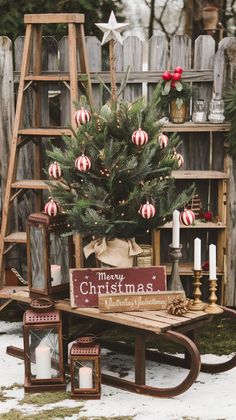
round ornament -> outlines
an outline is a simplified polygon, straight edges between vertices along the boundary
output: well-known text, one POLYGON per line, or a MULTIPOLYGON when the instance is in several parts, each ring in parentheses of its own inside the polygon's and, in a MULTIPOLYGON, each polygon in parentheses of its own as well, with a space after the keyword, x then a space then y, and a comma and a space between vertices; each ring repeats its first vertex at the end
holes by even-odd
POLYGON ((80 127, 78 126, 83 125, 89 122, 91 118, 91 116, 90 112, 82 107, 82 108, 76 111, 74 117, 77 127, 80 127))
POLYGON ((189 209, 183 209, 185 210, 181 212, 179 218, 181 223, 185 225, 185 226, 189 226, 193 224, 195 220, 195 215, 193 211, 189 209))
POLYGON ((91 161, 88 157, 83 154, 81 156, 77 157, 77 159, 75 161, 75 168, 80 171, 83 172, 88 172, 90 170, 91 166, 91 161))
POLYGON ((162 133, 161 133, 158 138, 159 146, 160 144, 160 149, 162 149, 166 148, 168 144, 168 140, 169 140, 167 136, 168 135, 166 135, 162 133))
POLYGON ((168 81, 172 79, 172 75, 169 71, 165 71, 162 75, 162 79, 165 81, 168 81))
POLYGON ((155 206, 151 204, 147 201, 146 203, 140 206, 139 212, 141 216, 145 219, 149 219, 155 216, 156 212, 155 206))
POLYGON ((52 199, 51 199, 45 204, 44 208, 44 212, 49 216, 56 216, 60 211, 60 206, 57 202, 52 199))
POLYGON ((136 129, 132 135, 132 142, 137 146, 141 146, 145 145, 148 141, 148 135, 145 131, 140 128, 137 131, 136 129))
POLYGON ((48 171, 50 177, 54 178, 55 179, 60 179, 61 177, 61 168, 59 163, 55 161, 54 163, 50 164, 48 171))
POLYGON ((174 73, 178 73, 182 74, 183 72, 183 68, 179 66, 178 66, 174 69, 174 73))
POLYGON ((179 168, 182 166, 183 166, 184 162, 184 160, 183 156, 179 153, 175 153, 174 155, 174 159, 175 159, 178 165, 178 169, 179 168))
POLYGON ((181 79, 181 73, 175 72, 173 75, 173 80, 176 81, 180 81, 181 79))

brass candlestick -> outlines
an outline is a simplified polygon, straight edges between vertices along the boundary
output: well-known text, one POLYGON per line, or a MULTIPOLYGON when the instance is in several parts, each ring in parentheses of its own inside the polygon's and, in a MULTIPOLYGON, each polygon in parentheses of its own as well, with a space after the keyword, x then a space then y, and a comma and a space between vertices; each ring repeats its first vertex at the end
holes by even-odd
POLYGON ((206 306, 207 305, 203 303, 200 298, 202 294, 201 291, 201 284, 202 286, 201 280, 200 280, 202 276, 201 275, 202 271, 201 269, 199 270, 193 270, 193 284, 194 288, 193 295, 194 299, 193 303, 189 305, 189 309, 199 311, 203 310, 206 306))
POLYGON ((210 292, 209 301, 210 302, 205 309, 205 313, 206 312, 210 314, 218 314, 223 312, 223 309, 222 309, 216 304, 217 300, 216 292, 217 290, 217 279, 209 279, 209 288, 210 292))
POLYGON ((182 246, 180 243, 179 247, 175 247, 174 248, 172 244, 169 245, 170 250, 170 254, 172 262, 172 267, 170 279, 169 288, 171 290, 183 290, 183 287, 180 279, 179 272, 179 260, 181 259, 182 255, 182 246))

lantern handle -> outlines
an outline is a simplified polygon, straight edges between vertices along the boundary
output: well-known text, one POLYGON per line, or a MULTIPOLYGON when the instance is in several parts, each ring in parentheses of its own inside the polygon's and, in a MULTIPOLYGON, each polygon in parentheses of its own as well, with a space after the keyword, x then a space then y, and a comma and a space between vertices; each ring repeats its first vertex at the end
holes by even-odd
POLYGON ((30 305, 30 307, 33 311, 38 312, 45 312, 53 308, 54 304, 54 302, 52 299, 44 297, 42 297, 35 299, 31 300, 30 305))

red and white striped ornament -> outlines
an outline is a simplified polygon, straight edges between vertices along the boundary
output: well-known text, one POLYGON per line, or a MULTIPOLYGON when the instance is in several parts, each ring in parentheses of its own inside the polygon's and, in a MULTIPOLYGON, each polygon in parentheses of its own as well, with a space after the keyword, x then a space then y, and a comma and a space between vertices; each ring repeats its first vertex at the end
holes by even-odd
POLYGON ((156 210, 153 204, 151 204, 147 201, 146 203, 140 206, 139 213, 144 219, 149 219, 155 216, 156 212, 156 210))
POLYGON ((55 161, 54 163, 50 164, 48 171, 50 177, 54 178, 55 179, 60 179, 61 177, 61 168, 59 163, 55 161))
POLYGON ((179 168, 182 166, 183 166, 184 162, 184 160, 183 156, 179 153, 175 153, 174 155, 174 159, 175 159, 178 165, 178 169, 179 168))
POLYGON ((82 108, 76 111, 74 116, 75 122, 78 128, 81 125, 83 125, 89 122, 91 118, 91 116, 90 112, 82 107, 82 108))
POLYGON ((60 211, 60 206, 57 202, 52 199, 51 199, 45 204, 44 208, 44 212, 49 216, 56 216, 60 211))
POLYGON ((132 135, 132 142, 137 146, 141 146, 145 145, 148 141, 148 133, 140 128, 139 129, 134 131, 132 135))
POLYGON ((162 133, 161 133, 158 138, 159 146, 160 144, 160 149, 165 149, 163 148, 167 147, 169 139, 168 139, 167 135, 166 135, 162 133))
POLYGON ((183 209, 185 210, 181 212, 179 217, 180 221, 180 223, 184 224, 185 226, 189 226, 193 224, 195 220, 195 215, 193 211, 189 209, 183 209))
POLYGON ((77 159, 75 161, 75 168, 80 171, 83 172, 88 172, 90 170, 91 166, 91 161, 88 157, 83 154, 81 156, 77 157, 77 159))

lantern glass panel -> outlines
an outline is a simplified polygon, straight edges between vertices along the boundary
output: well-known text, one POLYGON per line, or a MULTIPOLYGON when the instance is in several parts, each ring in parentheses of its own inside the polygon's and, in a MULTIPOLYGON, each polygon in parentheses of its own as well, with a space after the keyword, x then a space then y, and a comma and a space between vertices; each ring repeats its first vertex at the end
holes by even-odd
POLYGON ((69 281, 69 254, 68 235, 58 234, 55 232, 50 233, 50 260, 51 268, 52 286, 55 286, 59 284, 68 283, 69 281))
POLYGON ((31 264, 31 268, 32 288, 36 289, 40 289, 44 290, 46 286, 46 280, 44 268, 45 266, 45 237, 44 239, 45 234, 44 229, 31 225, 30 228, 30 244, 31 264))
POLYGON ((49 379, 56 378, 60 377, 59 360, 59 348, 58 331, 56 327, 51 327, 53 328, 41 329, 33 328, 29 330, 29 348, 31 379, 49 379))
POLYGON ((92 389, 97 387, 97 381, 95 365, 95 361, 93 360, 76 360, 74 366, 74 388, 77 389, 92 389))

